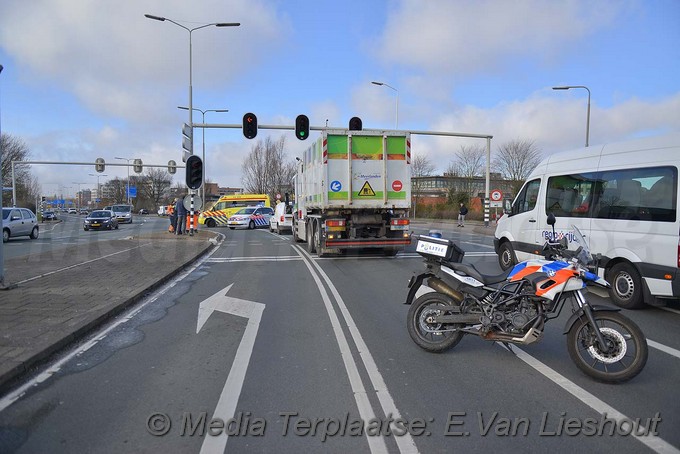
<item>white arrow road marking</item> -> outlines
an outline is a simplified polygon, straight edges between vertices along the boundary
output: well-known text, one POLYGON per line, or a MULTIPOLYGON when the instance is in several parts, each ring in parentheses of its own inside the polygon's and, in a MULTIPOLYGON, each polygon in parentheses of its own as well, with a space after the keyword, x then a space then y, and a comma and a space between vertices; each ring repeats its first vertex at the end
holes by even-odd
MULTIPOLYGON (((234 284, 231 284, 199 304, 199 309, 197 327, 197 334, 215 310, 225 313, 243 317, 248 319, 246 328, 238 348, 229 374, 213 414, 213 418, 219 418, 223 421, 233 418, 244 381, 265 305, 260 303, 230 297, 226 295, 234 284)), ((201 449, 201 454, 214 453, 224 453, 228 437, 226 433, 219 436, 205 436, 201 449)))

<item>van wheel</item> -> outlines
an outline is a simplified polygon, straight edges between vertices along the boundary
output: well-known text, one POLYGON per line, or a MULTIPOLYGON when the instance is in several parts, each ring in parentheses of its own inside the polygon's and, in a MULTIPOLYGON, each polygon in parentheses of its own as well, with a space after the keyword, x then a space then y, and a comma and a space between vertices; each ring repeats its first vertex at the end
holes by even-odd
POLYGON ((499 246, 498 257, 499 264, 502 270, 506 270, 514 266, 517 262, 517 260, 514 251, 510 242, 506 241, 499 246))
POLYGON ((37 226, 33 228, 30 235, 30 239, 37 239, 39 236, 39 229, 37 226))
POLYGON ((306 229, 306 234, 307 250, 310 254, 316 252, 316 250, 314 242, 314 222, 311 222, 307 224, 306 229))
POLYGON ((609 273, 608 280, 612 286, 609 290, 610 297, 617 306, 627 309, 638 309, 644 307, 642 281, 639 273, 632 264, 626 262, 622 262, 613 266, 609 273))
POLYGON ((216 227, 216 223, 214 219, 208 219, 206 222, 206 223, 209 228, 213 228, 216 227))

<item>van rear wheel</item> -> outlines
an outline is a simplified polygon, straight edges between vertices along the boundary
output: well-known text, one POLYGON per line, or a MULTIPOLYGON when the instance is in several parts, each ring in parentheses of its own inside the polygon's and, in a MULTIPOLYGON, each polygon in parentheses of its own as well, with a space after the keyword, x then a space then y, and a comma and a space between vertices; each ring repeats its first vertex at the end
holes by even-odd
POLYGON ((214 219, 208 219, 206 222, 206 223, 209 228, 213 228, 216 227, 216 223, 214 219))
POLYGON ((639 309, 644 307, 642 281, 639 273, 632 263, 622 262, 613 266, 609 274, 608 279, 612 287, 609 290, 610 297, 617 306, 627 309, 639 309))

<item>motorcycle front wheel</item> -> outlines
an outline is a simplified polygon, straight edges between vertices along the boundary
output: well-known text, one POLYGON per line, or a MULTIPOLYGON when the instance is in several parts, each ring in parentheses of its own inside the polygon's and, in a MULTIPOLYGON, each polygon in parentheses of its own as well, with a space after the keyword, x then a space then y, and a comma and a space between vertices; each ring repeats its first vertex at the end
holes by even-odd
POLYGON ((413 341, 420 347, 430 352, 439 353, 454 347, 462 338, 465 333, 458 331, 449 331, 458 328, 462 328, 463 324, 453 324, 445 325, 438 323, 429 323, 426 319, 441 315, 453 307, 457 307, 458 303, 447 295, 436 292, 429 292, 416 299, 412 304, 409 310, 407 318, 407 326, 409 334, 413 341))
POLYGON ((597 341, 595 332, 584 317, 576 321, 568 333, 567 337, 568 349, 570 357, 581 371, 597 380, 608 383, 620 383, 631 379, 641 372, 645 365, 648 357, 648 348, 646 338, 640 329, 634 322, 618 312, 603 311, 592 314, 606 344, 606 348, 602 348, 597 341))

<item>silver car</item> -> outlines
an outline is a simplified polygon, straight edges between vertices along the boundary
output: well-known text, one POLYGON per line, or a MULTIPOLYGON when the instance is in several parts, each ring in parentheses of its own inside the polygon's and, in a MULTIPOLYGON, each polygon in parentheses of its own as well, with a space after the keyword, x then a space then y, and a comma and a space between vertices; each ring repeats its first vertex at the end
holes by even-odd
POLYGON ((2 208, 3 242, 7 242, 10 237, 28 236, 32 239, 37 239, 39 235, 39 230, 37 218, 31 210, 24 208, 2 208))

